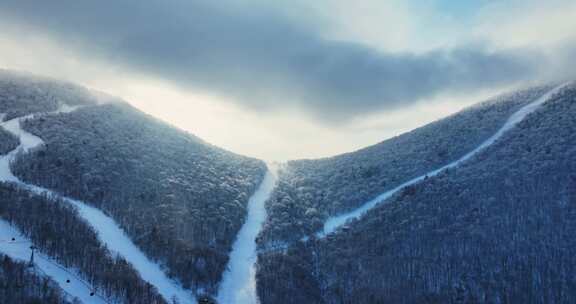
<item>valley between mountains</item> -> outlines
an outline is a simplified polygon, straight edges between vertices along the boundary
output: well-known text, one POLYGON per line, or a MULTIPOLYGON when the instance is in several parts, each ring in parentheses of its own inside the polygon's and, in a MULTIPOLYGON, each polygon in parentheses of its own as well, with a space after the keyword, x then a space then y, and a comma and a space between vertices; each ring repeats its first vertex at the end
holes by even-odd
POLYGON ((270 163, 226 151, 143 113, 120 100, 70 83, 9 71, 0 72, 0 270, 0 303, 185 303, 572 303, 575 299, 576 244, 571 234, 576 231, 576 84, 572 83, 536 86, 493 98, 446 118, 366 148, 330 158, 270 163))

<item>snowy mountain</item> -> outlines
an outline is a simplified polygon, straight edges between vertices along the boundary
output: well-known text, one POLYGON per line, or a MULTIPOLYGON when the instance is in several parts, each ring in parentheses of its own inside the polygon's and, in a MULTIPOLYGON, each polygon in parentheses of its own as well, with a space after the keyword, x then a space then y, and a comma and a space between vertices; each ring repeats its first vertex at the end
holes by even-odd
POLYGON ((552 86, 541 86, 503 95, 478 104, 446 118, 358 151, 324 159, 290 161, 281 173, 281 177, 273 199, 269 204, 269 215, 265 231, 262 235, 262 243, 271 243, 278 241, 296 240, 319 231, 329 217, 352 210, 382 193, 392 189, 405 182, 441 167, 463 156, 494 134, 514 112, 551 90, 552 86), (296 217, 297 221, 289 220, 296 217))
MULTIPOLYGON (((433 171, 417 182, 401 187, 358 217, 354 217, 332 233, 290 243, 281 229, 278 238, 289 243, 280 250, 263 250, 259 256, 258 288, 261 300, 266 303, 292 303, 311 300, 315 303, 573 303, 576 299, 573 287, 576 281, 570 274, 574 272, 576 244, 572 235, 576 228, 576 148, 576 84, 556 88, 538 100, 539 93, 520 103, 526 105, 509 118, 516 124, 502 132, 497 132, 498 139, 484 138, 489 143, 469 157, 459 153, 466 160, 439 172, 433 171), (520 120, 517 113, 526 114, 526 109, 533 110, 520 120)), ((315 203, 325 212, 334 214, 343 200, 334 200, 341 188, 339 176, 349 171, 348 187, 363 188, 370 177, 362 177, 369 152, 386 151, 386 146, 400 140, 410 142, 410 137, 429 130, 435 134, 449 134, 451 146, 437 146, 427 140, 426 150, 406 149, 424 156, 438 155, 438 147, 443 152, 467 143, 466 139, 454 135, 447 123, 468 115, 472 118, 494 106, 502 107, 501 103, 518 104, 518 96, 525 100, 525 93, 484 104, 402 136, 354 153, 326 160, 293 162, 281 175, 275 198, 268 203, 272 222, 275 208, 282 208, 285 213, 298 203, 290 202, 286 194, 315 203), (332 184, 318 181, 318 175, 327 177, 336 171, 332 184), (311 193, 323 193, 332 199, 315 200, 311 193), (327 164, 345 160, 344 165, 331 169, 327 164), (432 130, 443 125, 449 128, 432 130)), ((420 168, 405 165, 395 154, 381 154, 376 172, 385 182, 399 175, 406 176, 393 184, 380 186, 384 191, 409 181, 420 168)), ((298 214, 298 221, 306 223, 306 214, 298 214)), ((472 125, 483 121, 479 118, 468 120, 472 125)), ((475 127, 466 138, 474 140, 474 134, 475 127)), ((303 233, 294 224, 294 233, 303 233)))
POLYGON ((143 113, 122 100, 69 83, 10 71, 0 71, 0 272, 0 303, 511 303, 571 303, 576 301, 574 272, 576 246, 572 237, 576 220, 576 84, 538 86, 499 96, 407 133, 354 152, 324 159, 291 161, 285 164, 270 164, 226 151, 143 113))
POLYGON ((85 201, 110 215, 146 254, 167 267, 171 276, 176 278, 187 288, 214 293, 227 261, 232 242, 245 217, 247 200, 263 178, 265 167, 263 162, 239 156, 209 145, 194 137, 174 129, 139 112, 126 104, 116 103, 80 109, 66 114, 54 115, 26 121, 23 126, 25 130, 37 135, 47 143, 39 152, 20 156, 12 166, 16 176, 27 182, 57 191, 67 196, 85 201))
MULTIPOLYGON (((234 154, 210 145, 191 135, 175 129, 134 109, 118 99, 103 100, 103 96, 72 85, 10 72, 3 72, 0 88, 4 88, 1 111, 5 111, 2 138, 6 138, 5 151, 11 151, 0 159, 0 176, 7 186, 25 190, 22 194, 11 200, 6 196, 7 209, 2 216, 26 233, 40 249, 59 259, 65 259, 64 251, 84 258, 68 265, 76 268, 100 288, 109 287, 116 280, 125 280, 123 288, 115 288, 108 298, 121 303, 133 303, 136 293, 138 299, 147 299, 138 290, 126 284, 153 284, 145 290, 153 298, 158 291, 167 303, 180 288, 186 295, 176 296, 180 303, 194 302, 193 297, 214 296, 228 260, 233 241, 245 218, 248 199, 263 179, 266 167, 263 162, 234 154), (42 212, 35 218, 28 217, 21 222, 13 220, 9 205, 14 199, 33 200, 25 194, 30 193, 70 206, 70 217, 82 222, 86 231, 77 237, 86 239, 86 243, 79 243, 73 246, 84 246, 98 234, 94 247, 105 246, 100 252, 89 251, 97 259, 105 259, 93 265, 81 249, 76 253, 62 244, 58 252, 50 251, 51 239, 35 240, 33 235, 40 232, 31 229, 27 225, 41 229, 52 219, 51 212, 42 212), (127 277, 130 272, 113 266, 115 253, 128 261, 128 268, 135 268, 135 280, 127 277), (97 281, 98 271, 109 271, 110 268, 118 268, 116 274, 108 273, 105 281, 97 281), (113 258, 109 263, 105 261, 107 255, 113 258), (28 102, 30 96, 35 96, 34 102, 28 102)), ((55 239, 68 226, 52 224, 56 226, 48 235, 55 239)))

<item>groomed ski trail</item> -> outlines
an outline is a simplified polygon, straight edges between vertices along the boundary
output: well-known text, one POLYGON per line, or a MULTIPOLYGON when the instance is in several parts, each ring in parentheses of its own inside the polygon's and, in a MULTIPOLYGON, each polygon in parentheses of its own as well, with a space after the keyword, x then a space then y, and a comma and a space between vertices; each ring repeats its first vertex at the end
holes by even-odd
POLYGON ((261 184, 257 190, 248 201, 248 209, 246 221, 240 230, 234 243, 227 269, 220 284, 217 298, 218 304, 258 304, 258 300, 256 291, 255 268, 255 264, 257 260, 256 243, 256 238, 259 233, 266 218, 265 202, 268 200, 276 184, 278 164, 268 164, 268 170, 261 184))
POLYGON ((345 224, 350 220, 359 218, 372 208, 389 198, 396 193, 406 187, 417 183, 428 177, 433 177, 446 170, 455 167, 468 160, 498 140, 501 136, 514 127, 528 115, 536 110, 551 97, 568 84, 562 84, 549 91, 539 98, 520 109, 511 115, 504 125, 492 136, 482 143, 477 147, 459 159, 440 168, 408 181, 393 189, 381 194, 375 198, 356 209, 351 212, 336 216, 328 219, 325 223, 322 231, 319 232, 315 235, 319 238, 322 238, 333 232, 345 224))
POLYGON ((169 304, 176 298, 180 304, 190 303, 195 304, 196 300, 194 296, 175 281, 167 277, 159 265, 148 259, 117 224, 114 220, 98 209, 90 206, 84 202, 62 196, 48 189, 25 183, 12 174, 9 163, 14 160, 20 151, 25 152, 40 146, 44 143, 41 138, 27 132, 21 128, 21 122, 27 119, 47 115, 71 112, 79 108, 64 105, 57 111, 46 113, 33 114, 0 123, 0 126, 16 136, 20 139, 20 145, 8 154, 0 157, 0 181, 11 182, 34 193, 57 197, 75 206, 78 210, 79 215, 91 225, 97 233, 101 242, 106 245, 108 249, 127 260, 140 275, 142 279, 148 282, 157 288, 159 293, 169 304))
MULTIPOLYGON (((34 266, 37 273, 45 275, 53 279, 68 296, 77 298, 84 303, 107 304, 107 301, 96 294, 90 295, 95 289, 84 281, 79 279, 72 271, 67 269, 54 260, 40 253, 35 252, 34 266)), ((5 221, 0 219, 0 252, 15 260, 27 262, 30 259, 32 242, 22 235, 20 231, 5 221)))

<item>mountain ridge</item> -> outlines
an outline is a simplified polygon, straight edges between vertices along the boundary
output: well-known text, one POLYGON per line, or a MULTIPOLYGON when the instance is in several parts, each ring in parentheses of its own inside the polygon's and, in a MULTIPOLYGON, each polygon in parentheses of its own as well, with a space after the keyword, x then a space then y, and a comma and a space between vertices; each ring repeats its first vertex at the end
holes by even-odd
MULTIPOLYGON (((340 303, 344 302, 457 303, 462 299, 479 302, 503 301, 507 297, 531 303, 535 296, 557 302, 557 295, 540 295, 519 279, 516 285, 492 273, 505 256, 512 264, 502 268, 512 277, 532 272, 548 280, 540 285, 567 294, 567 285, 552 287, 550 274, 562 271, 561 263, 570 263, 571 241, 562 237, 548 237, 552 231, 570 232, 573 196, 570 191, 570 163, 575 151, 567 148, 576 141, 570 134, 576 123, 572 118, 576 87, 572 82, 553 94, 552 85, 538 86, 502 95, 427 125, 360 150, 322 159, 294 160, 282 165, 278 181, 266 187, 272 193, 270 198, 261 198, 258 218, 248 202, 256 198, 269 168, 261 161, 218 148, 189 133, 178 130, 116 98, 100 94, 69 83, 22 74, 12 79, 11 72, 0 71, 0 122, 0 154, 9 173, 0 187, 6 198, 0 200, 0 220, 6 220, 25 233, 42 252, 72 266, 105 293, 104 298, 115 303, 133 303, 139 295, 147 303, 167 303, 172 301, 168 287, 155 279, 162 276, 183 290, 177 298, 182 303, 235 303, 217 294, 230 270, 227 265, 242 265, 243 272, 252 271, 248 276, 233 275, 227 295, 252 288, 252 293, 243 301, 269 303, 340 303), (522 240, 532 239, 534 232, 527 213, 544 222, 543 235, 556 242, 535 242, 546 246, 567 245, 541 253, 550 260, 543 264, 529 243, 499 237, 530 251, 527 265, 516 247, 499 250, 487 236, 498 231, 482 223, 496 219, 506 221, 495 226, 504 231, 515 230, 522 240), (385 205, 377 202, 350 222, 345 220, 323 235, 316 235, 334 216, 354 210, 373 197, 389 190, 385 205), (161 269, 154 277, 145 277, 134 255, 123 253, 124 261, 110 258, 108 251, 127 243, 161 269), (68 243, 50 241, 64 232, 55 219, 57 213, 79 228, 68 243), (559 218, 563 226, 554 231, 546 213, 559 211, 546 200, 561 197, 561 208, 569 212, 559 218), (86 259, 78 258, 80 238, 90 239, 93 250, 86 259), (511 161, 523 171, 516 171, 493 156, 511 157, 508 148, 524 158, 511 161), (478 244, 488 244, 493 256, 489 259, 478 259, 478 244), (492 280, 475 271, 473 276, 461 277, 470 264, 493 276, 492 280), (490 178, 490 173, 504 178, 506 197, 494 191, 503 187, 490 178), (526 117, 514 116, 538 102, 543 106, 526 117), (450 272, 428 265, 424 252, 450 272), (518 205, 520 197, 535 203, 543 212, 526 205, 518 205), (122 280, 129 286, 139 286, 134 294, 117 284, 122 280), (540 173, 564 167, 558 177, 540 173), (251 251, 238 255, 248 243, 256 241, 251 251), (474 207, 458 202, 459 196, 466 197, 474 207), (441 189, 453 189, 456 194, 439 195, 441 189), (506 289, 489 292, 482 284, 506 289), (516 185, 533 196, 526 197, 511 185, 516 185), (124 265, 97 270, 94 265, 124 265), (482 176, 471 176, 471 168, 484 172, 482 176), (25 149, 5 156, 8 152, 17 150, 19 141, 25 149), (239 256, 251 256, 251 262, 241 262, 239 256), (454 209, 435 205, 443 200, 454 209), (535 189, 552 192, 548 196, 538 194, 535 189), (106 237, 106 227, 118 229, 106 237), (558 259, 551 258, 555 251, 562 252, 558 259), (93 217, 98 212, 107 224, 93 217), (458 227, 446 226, 451 218, 458 227), (520 117, 507 128, 505 122, 520 117), (458 257, 452 268, 449 257, 458 257), (500 164, 489 173, 483 169, 500 164), (386 279, 387 286, 376 283, 386 279), (518 294, 524 288, 528 295, 518 294), (409 290, 414 296, 402 294, 409 290)), ((58 294, 58 277, 53 289, 58 294)))

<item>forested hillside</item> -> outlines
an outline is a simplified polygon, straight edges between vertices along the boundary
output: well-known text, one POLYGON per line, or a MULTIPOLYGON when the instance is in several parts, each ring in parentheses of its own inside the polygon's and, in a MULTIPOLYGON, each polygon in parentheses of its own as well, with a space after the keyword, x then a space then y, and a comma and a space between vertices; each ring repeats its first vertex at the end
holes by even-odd
MULTIPOLYGON (((3 129, 0 128, 0 155, 4 155, 13 150, 18 146, 19 142, 18 138, 3 129)), ((1 123, 1 119, 0 117, 0 121, 1 123)))
POLYGON ((0 69, 0 114, 5 114, 4 120, 9 120, 18 117, 22 117, 34 113, 55 111, 65 104, 70 106, 96 104, 99 100, 98 96, 83 87, 57 80, 32 75, 22 72, 9 71, 0 69))
POLYGON ((259 255, 258 288, 262 303, 293 303, 310 299, 318 303, 576 303, 576 279, 573 274, 576 270, 576 240, 573 236, 576 231, 576 86, 572 85, 555 96, 490 147, 462 165, 410 187, 368 212, 362 219, 348 224, 346 228, 326 238, 297 244, 285 252, 271 252, 259 255))
POLYGON ((64 195, 88 202, 110 214, 146 253, 166 266, 170 275, 180 280, 184 286, 200 293, 213 294, 224 270, 232 243, 245 218, 247 200, 262 180, 266 168, 263 162, 234 154, 210 145, 191 135, 173 128, 142 113, 124 103, 112 103, 95 107, 86 107, 70 113, 65 113, 27 120, 23 128, 45 140, 45 147, 32 153, 20 156, 12 166, 16 175, 24 181, 58 191, 64 195))
POLYGON ((62 291, 52 280, 37 273, 33 268, 29 268, 27 264, 22 262, 12 260, 10 257, 0 254, 0 303, 29 304, 73 304, 67 300, 62 291))
MULTIPOLYGON (((494 134, 513 113, 547 93, 553 86, 534 87, 491 99, 449 117, 359 151, 324 159, 291 161, 282 167, 279 181, 266 205, 268 217, 257 240, 259 250, 256 271, 258 297, 262 303, 576 303, 576 240, 576 128, 576 85, 569 85, 485 149, 459 165, 431 177, 426 174, 462 157, 494 134), (401 190, 357 219, 324 238, 315 237, 328 218, 353 210, 373 198, 421 175, 423 180, 401 190)), ((23 129, 39 137, 38 146, 16 156, 9 166, 23 184, 0 183, 0 218, 18 228, 45 255, 73 271, 105 297, 116 303, 166 303, 168 297, 140 277, 141 269, 130 254, 125 260, 107 248, 122 231, 116 231, 106 240, 98 237, 115 221, 147 256, 160 263, 168 275, 193 292, 201 303, 213 301, 228 262, 233 243, 247 216, 247 204, 267 171, 264 162, 225 151, 136 110, 126 103, 68 83, 0 70, 0 118, 6 120, 31 114, 53 112, 65 105, 91 105, 70 111, 34 116, 20 122, 23 129), (114 220, 98 227, 93 215, 81 212, 84 202, 102 210, 114 220), (82 202, 71 204, 69 198, 37 194, 43 191, 25 184, 36 185, 82 202)), ((26 266, 0 254, 0 303, 68 303, 57 284, 26 266)), ((16 148, 20 141, 0 127, 0 156, 16 148)), ((233 276, 239 293, 254 286, 249 279, 233 276)), ((250 248, 252 236, 237 248, 250 248)), ((240 264, 252 251, 235 260, 240 264)), ((59 285, 69 292, 71 285, 59 285)))
POLYGON ((326 218, 354 209, 385 191, 392 189, 413 178, 440 167, 464 155, 492 135, 502 126, 509 116, 523 106, 538 98, 551 89, 551 86, 541 86, 503 95, 473 106, 449 117, 358 151, 324 159, 290 161, 281 173, 279 182, 272 199, 267 204, 269 215, 264 231, 261 235, 261 244, 267 245, 276 241, 292 241, 320 230, 326 218))
POLYGON ((95 231, 79 217, 75 208, 71 205, 56 199, 32 194, 26 190, 20 190, 14 186, 0 183, 0 217, 19 228, 26 237, 30 239, 39 250, 48 256, 52 257, 66 267, 78 270, 83 279, 97 288, 99 294, 117 303, 134 303, 140 301, 147 303, 165 303, 153 286, 143 281, 127 261, 116 257, 101 244, 95 231))

